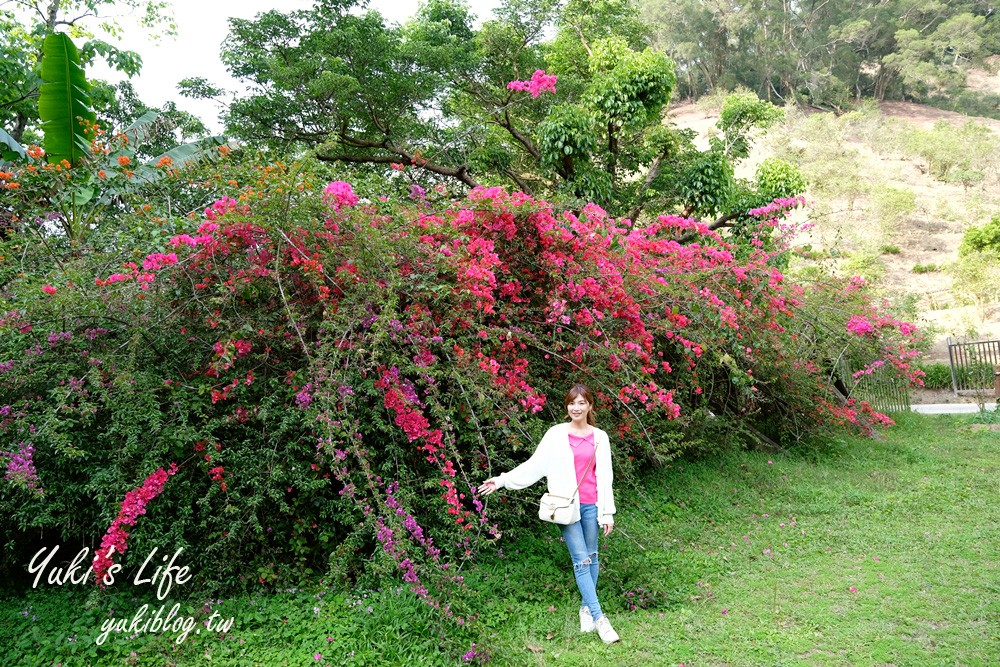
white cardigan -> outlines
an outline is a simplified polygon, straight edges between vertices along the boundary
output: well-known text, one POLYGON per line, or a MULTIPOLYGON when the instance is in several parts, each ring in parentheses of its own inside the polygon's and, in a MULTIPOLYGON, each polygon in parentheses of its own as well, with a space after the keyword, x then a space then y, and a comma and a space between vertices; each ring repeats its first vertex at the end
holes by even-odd
MULTIPOLYGON (((574 521, 579 520, 579 494, 574 495, 577 483, 573 452, 568 438, 570 423, 564 422, 551 427, 546 433, 530 458, 512 470, 490 480, 499 488, 523 489, 539 481, 543 476, 547 478, 548 493, 566 497, 574 496, 574 521)), ((596 454, 596 471, 598 524, 614 524, 615 506, 612 487, 613 478, 610 443, 606 432, 594 426, 596 454)))

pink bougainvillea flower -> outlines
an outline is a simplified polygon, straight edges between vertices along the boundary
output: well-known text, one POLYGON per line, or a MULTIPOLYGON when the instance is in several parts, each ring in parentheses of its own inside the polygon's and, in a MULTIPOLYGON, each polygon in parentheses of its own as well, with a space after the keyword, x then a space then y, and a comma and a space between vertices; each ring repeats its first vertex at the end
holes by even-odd
POLYGON ((353 191, 352 187, 349 183, 342 181, 335 181, 328 184, 323 191, 323 198, 325 202, 333 208, 338 211, 343 207, 355 206, 360 201, 353 191))
POLYGON ((56 293, 57 292, 57 288, 47 284, 42 287, 42 290, 46 293, 50 295, 52 295, 56 293))
POLYGON ((161 468, 148 476, 140 486, 126 494, 118 514, 108 529, 99 547, 96 551, 93 566, 96 582, 102 586, 105 573, 114 564, 112 559, 113 553, 122 554, 127 550, 128 528, 135 525, 137 518, 146 512, 146 506, 150 501, 161 493, 168 478, 177 472, 177 464, 172 462, 168 470, 161 468))
POLYGON ((859 315, 853 315, 847 320, 846 328, 848 332, 861 336, 875 332, 875 327, 866 317, 859 315))
POLYGON ((513 90, 528 91, 533 98, 537 98, 542 92, 546 91, 556 93, 555 84, 558 77, 555 75, 547 75, 544 70, 536 70, 533 74, 530 80, 515 80, 508 83, 507 88, 513 90))

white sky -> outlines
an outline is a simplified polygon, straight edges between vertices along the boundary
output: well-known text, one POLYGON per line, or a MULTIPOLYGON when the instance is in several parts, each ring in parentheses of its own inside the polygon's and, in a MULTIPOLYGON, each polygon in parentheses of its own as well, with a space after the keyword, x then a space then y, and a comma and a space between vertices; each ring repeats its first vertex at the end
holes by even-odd
MULTIPOLYGON (((245 87, 229 76, 219 57, 220 47, 228 32, 228 17, 251 18, 261 12, 277 9, 285 12, 309 7, 312 3, 307 0, 173 0, 172 5, 178 32, 177 38, 164 38, 155 44, 141 28, 129 27, 120 42, 121 47, 139 52, 143 60, 142 73, 132 81, 141 100, 151 107, 158 108, 171 99, 182 109, 198 115, 214 132, 222 131, 217 119, 221 108, 211 102, 183 98, 177 93, 176 84, 184 78, 200 76, 230 92, 243 92, 245 87)), ((416 12, 419 0, 372 0, 368 7, 378 11, 391 22, 402 23, 416 12)), ((492 9, 500 4, 499 0, 470 0, 468 4, 479 21, 489 18, 492 9)), ((125 77, 100 63, 87 70, 87 77, 117 82, 125 77)), ((127 27, 130 21, 123 17, 120 22, 127 27)))

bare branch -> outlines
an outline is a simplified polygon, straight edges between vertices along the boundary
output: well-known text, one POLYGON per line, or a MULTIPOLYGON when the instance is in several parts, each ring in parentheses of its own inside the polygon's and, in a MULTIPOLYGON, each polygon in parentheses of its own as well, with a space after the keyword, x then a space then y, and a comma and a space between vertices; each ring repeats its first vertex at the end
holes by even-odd
POLYGON ((509 116, 509 112, 505 109, 502 115, 494 114, 498 124, 505 128, 518 142, 522 144, 531 156, 537 160, 541 160, 540 152, 531 139, 518 130, 513 124, 509 116))
POLYGON ((731 212, 719 218, 707 226, 709 230, 715 230, 725 226, 730 226, 731 221, 745 214, 745 211, 737 211, 735 212, 731 212))
POLYGON ((637 194, 637 201, 629 213, 629 219, 635 222, 641 212, 644 205, 643 200, 643 196, 657 176, 658 176, 665 156, 661 155, 654 160, 647 173, 642 186, 637 194))
POLYGON ((523 179, 521 179, 512 169, 505 169, 504 172, 517 186, 521 192, 528 194, 533 194, 532 190, 523 179))
POLYGON ((437 174, 457 179, 471 188, 481 185, 470 175, 468 165, 461 165, 457 167, 450 167, 429 161, 406 150, 391 146, 387 140, 377 142, 341 134, 341 142, 347 145, 365 149, 376 149, 390 154, 388 155, 355 155, 343 153, 330 155, 317 152, 316 156, 320 161, 378 164, 409 163, 437 174))

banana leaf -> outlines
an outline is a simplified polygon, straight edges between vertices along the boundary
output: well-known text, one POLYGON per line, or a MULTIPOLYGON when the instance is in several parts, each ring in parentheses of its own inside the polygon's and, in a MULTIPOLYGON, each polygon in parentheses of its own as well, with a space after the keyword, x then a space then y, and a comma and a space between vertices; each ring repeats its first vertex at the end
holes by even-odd
POLYGON ((96 122, 96 117, 91 107, 89 88, 77 49, 69 37, 63 33, 50 33, 44 40, 41 67, 42 83, 39 94, 39 113, 44 133, 43 146, 51 164, 65 159, 75 166, 85 156, 92 133, 81 121, 96 122))
POLYGON ((160 114, 156 111, 150 110, 145 113, 128 127, 123 133, 128 138, 129 146, 134 147, 140 145, 146 141, 152 136, 157 124, 162 122, 160 114))
POLYGON ((19 159, 22 160, 27 160, 27 154, 24 148, 9 134, 0 127, 0 160, 7 162, 12 162, 19 159))
POLYGON ((154 167, 165 157, 169 157, 173 167, 183 167, 189 164, 195 164, 218 159, 221 155, 218 148, 226 143, 225 137, 216 135, 201 139, 178 146, 154 158, 135 173, 136 181, 150 183, 158 181, 166 175, 165 170, 154 167))

